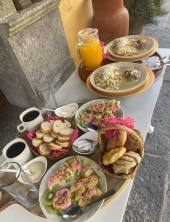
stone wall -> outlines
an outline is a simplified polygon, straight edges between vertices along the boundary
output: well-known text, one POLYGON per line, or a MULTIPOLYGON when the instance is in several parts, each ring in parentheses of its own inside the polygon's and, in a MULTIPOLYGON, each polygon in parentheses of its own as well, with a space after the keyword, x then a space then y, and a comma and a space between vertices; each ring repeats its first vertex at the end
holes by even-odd
POLYGON ((26 108, 34 105, 40 107, 39 101, 35 91, 35 87, 38 82, 46 81, 50 82, 55 93, 71 74, 75 69, 74 62, 70 55, 66 38, 62 23, 58 6, 59 6, 60 0, 43 0, 43 1, 33 4, 28 8, 20 12, 15 12, 0 22, 0 87, 8 100, 11 104, 24 108, 26 108))

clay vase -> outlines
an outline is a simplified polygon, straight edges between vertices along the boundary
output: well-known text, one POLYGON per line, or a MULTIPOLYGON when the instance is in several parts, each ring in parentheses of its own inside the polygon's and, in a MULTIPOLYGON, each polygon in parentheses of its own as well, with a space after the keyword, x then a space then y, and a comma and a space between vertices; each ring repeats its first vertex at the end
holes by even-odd
POLYGON ((94 14, 92 18, 92 27, 98 29, 100 41, 101 40, 107 43, 111 41, 115 38, 118 38, 123 36, 127 36, 129 31, 129 15, 128 10, 124 7, 124 3, 123 0, 93 0, 93 6, 94 14))

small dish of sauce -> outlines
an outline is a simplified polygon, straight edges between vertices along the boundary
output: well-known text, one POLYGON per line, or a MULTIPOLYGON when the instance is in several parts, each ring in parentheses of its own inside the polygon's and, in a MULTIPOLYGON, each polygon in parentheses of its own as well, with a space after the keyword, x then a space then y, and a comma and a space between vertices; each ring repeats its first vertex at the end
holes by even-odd
POLYGON ((55 112, 55 113, 58 117, 71 118, 74 116, 78 109, 78 104, 76 103, 71 103, 56 109, 55 112))

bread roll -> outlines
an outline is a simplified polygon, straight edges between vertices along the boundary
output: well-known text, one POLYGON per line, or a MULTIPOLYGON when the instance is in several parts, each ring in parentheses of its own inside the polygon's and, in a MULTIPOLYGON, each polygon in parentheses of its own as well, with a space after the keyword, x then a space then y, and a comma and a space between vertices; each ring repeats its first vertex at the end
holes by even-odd
POLYGON ((36 147, 41 146, 39 145, 43 143, 43 140, 35 137, 34 139, 33 137, 32 144, 32 145, 36 147))
POLYGON ((117 147, 123 147, 125 143, 127 138, 127 134, 126 131, 120 130, 119 129, 119 133, 116 133, 108 142, 107 146, 107 150, 110 150, 117 147))
POLYGON ((102 158, 102 162, 105 166, 106 165, 112 164, 116 161, 126 152, 126 148, 124 147, 120 147, 118 148, 113 149, 109 151, 108 151, 105 153, 104 154, 102 158))
POLYGON ((52 125, 48 122, 42 122, 40 127, 41 131, 45 133, 49 133, 51 131, 52 127, 52 125))
POLYGON ((43 138, 43 137, 45 133, 40 130, 36 131, 36 137, 39 138, 43 138))
POLYGON ((49 149, 48 144, 49 143, 42 143, 39 147, 39 153, 42 155, 50 155, 51 151, 51 149, 49 149))
POLYGON ((53 141, 54 139, 51 135, 50 133, 46 134, 45 134, 43 138, 43 141, 49 143, 53 141))
POLYGON ((51 143, 49 143, 48 147, 52 150, 62 149, 62 146, 59 145, 53 142, 51 143))

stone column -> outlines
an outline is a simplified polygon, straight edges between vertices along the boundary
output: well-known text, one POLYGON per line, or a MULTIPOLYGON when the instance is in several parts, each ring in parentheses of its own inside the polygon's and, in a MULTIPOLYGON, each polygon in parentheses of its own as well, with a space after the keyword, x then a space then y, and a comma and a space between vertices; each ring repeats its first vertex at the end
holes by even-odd
POLYGON ((44 0, 40 2, 32 4, 31 6, 20 12, 14 12, 9 16, 0 20, 0 87, 10 103, 23 108, 27 108, 31 106, 41 107, 35 91, 35 87, 38 82, 48 81, 52 86, 54 94, 71 74, 75 70, 75 66, 73 60, 70 55, 58 7, 59 7, 60 0, 44 0))

